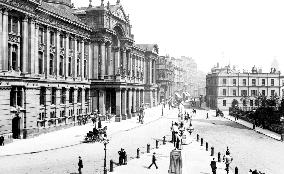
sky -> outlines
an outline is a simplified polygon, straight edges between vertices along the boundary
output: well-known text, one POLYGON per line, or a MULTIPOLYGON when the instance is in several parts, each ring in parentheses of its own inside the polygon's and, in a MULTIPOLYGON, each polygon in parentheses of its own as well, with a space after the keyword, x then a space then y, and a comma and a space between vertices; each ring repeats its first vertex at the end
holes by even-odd
MULTIPOLYGON (((177 0, 173 1, 165 0, 120 0, 126 14, 129 14, 135 41, 136 44, 143 43, 154 43, 159 45, 160 55, 168 54, 173 57, 177 57, 186 56, 194 58, 197 63, 199 69, 207 73, 218 61, 222 66, 229 65, 236 65, 239 70, 245 69, 250 70, 254 65, 263 69, 263 71, 268 72, 272 64, 279 63, 280 71, 284 73, 284 0, 177 0)), ((71 0, 76 7, 88 6, 90 0, 71 0)), ((93 6, 100 5, 101 0, 93 0, 93 6)), ((110 4, 116 3, 116 0, 109 0, 110 4)))

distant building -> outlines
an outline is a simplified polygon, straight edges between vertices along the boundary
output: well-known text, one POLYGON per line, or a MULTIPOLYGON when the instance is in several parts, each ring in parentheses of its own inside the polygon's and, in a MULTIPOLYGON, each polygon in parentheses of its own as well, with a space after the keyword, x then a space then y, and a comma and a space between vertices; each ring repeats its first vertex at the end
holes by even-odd
POLYGON ((282 90, 283 82, 279 71, 274 68, 272 68, 270 73, 263 73, 261 69, 258 70, 255 66, 252 68, 251 72, 242 72, 237 71, 234 67, 226 66, 222 68, 218 65, 211 69, 211 73, 207 74, 206 79, 206 101, 207 107, 214 109, 218 108, 222 110, 228 110, 232 105, 233 100, 241 107, 255 107, 259 105, 255 98, 259 95, 271 96, 275 95, 282 96, 283 94, 282 90))

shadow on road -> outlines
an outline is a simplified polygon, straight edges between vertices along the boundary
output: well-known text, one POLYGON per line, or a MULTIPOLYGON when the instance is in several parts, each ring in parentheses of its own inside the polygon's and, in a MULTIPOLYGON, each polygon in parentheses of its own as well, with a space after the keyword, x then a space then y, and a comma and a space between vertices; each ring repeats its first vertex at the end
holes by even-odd
POLYGON ((241 129, 245 129, 249 130, 250 129, 244 126, 231 121, 214 120, 196 119, 192 120, 195 121, 199 122, 212 124, 217 125, 225 126, 229 126, 233 128, 241 129))

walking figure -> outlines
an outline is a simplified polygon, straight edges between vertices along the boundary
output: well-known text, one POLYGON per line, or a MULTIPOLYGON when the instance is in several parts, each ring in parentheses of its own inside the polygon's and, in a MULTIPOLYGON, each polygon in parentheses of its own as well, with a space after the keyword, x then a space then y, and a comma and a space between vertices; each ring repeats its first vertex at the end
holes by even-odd
POLYGON ((229 173, 229 167, 230 163, 234 160, 233 159, 230 155, 230 153, 228 149, 228 147, 226 153, 224 160, 225 159, 226 168, 225 169, 227 172, 227 174, 229 173))
POLYGON ((79 174, 83 174, 82 173, 81 169, 83 168, 83 163, 81 157, 79 156, 78 169, 79 174))
POLYGON ((210 164, 212 171, 213 174, 216 174, 217 167, 216 162, 214 157, 210 164))
POLYGON ((150 166, 147 168, 150 169, 153 164, 157 167, 155 168, 158 169, 158 167, 156 163, 156 156, 155 155, 156 153, 154 151, 152 158, 152 162, 150 166))
POLYGON ((210 118, 209 117, 207 112, 207 114, 206 119, 210 118))

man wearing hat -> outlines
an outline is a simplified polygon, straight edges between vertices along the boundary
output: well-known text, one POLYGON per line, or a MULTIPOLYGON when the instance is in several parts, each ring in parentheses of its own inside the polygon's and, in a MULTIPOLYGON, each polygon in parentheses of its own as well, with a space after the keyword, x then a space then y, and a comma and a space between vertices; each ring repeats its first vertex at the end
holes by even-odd
POLYGON ((158 167, 156 163, 156 156, 155 155, 156 153, 154 151, 152 158, 152 162, 150 166, 147 168, 150 169, 153 164, 157 167, 155 168, 158 169, 158 167))
POLYGON ((81 170, 83 167, 83 163, 81 157, 79 156, 78 169, 79 174, 82 174, 81 170))

